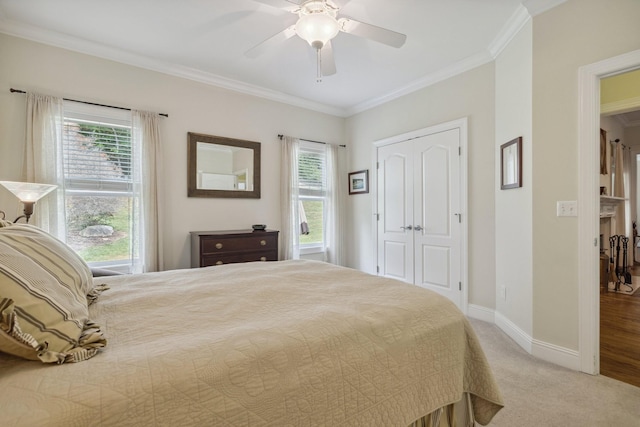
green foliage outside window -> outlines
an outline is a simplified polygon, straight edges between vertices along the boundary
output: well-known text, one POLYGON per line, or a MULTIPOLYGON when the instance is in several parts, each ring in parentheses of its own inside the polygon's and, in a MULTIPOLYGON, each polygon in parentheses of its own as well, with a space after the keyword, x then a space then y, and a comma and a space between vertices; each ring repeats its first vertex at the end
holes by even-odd
POLYGON ((129 160, 131 157, 131 128, 84 123, 79 123, 79 134, 89 139, 94 147, 98 148, 107 155, 108 159, 117 166, 122 172, 124 176, 129 177, 131 174, 131 165, 129 160))
POLYGON ((323 244, 323 201, 319 200, 303 200, 302 203, 306 216, 309 229, 309 234, 300 234, 300 244, 323 244))

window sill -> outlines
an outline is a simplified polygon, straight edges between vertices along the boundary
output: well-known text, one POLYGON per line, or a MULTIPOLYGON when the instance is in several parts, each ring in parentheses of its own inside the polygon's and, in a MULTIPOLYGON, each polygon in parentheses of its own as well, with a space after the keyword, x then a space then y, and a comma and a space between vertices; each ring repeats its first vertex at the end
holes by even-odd
POLYGON ((300 254, 302 255, 319 254, 323 254, 325 251, 324 247, 320 246, 315 246, 317 247, 306 247, 300 248, 300 254))

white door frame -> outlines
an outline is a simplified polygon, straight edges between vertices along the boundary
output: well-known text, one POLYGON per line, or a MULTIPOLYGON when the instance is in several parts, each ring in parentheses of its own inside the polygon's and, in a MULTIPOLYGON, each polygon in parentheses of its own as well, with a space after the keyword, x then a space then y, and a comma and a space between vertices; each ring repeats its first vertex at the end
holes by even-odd
POLYGON ((599 160, 600 96, 600 79, 640 68, 640 49, 582 67, 578 71, 578 167, 579 174, 578 213, 578 251, 579 339, 580 371, 591 374, 599 374, 600 348, 600 334, 599 257, 599 160))
POLYGON ((378 245, 377 226, 378 207, 377 193, 377 151, 378 147, 421 137, 427 135, 454 129, 460 129, 460 146, 461 150, 460 157, 460 210, 462 219, 461 232, 461 255, 462 305, 462 312, 467 316, 468 308, 468 225, 468 187, 467 183, 468 163, 467 147, 468 143, 468 117, 463 118, 439 124, 391 137, 375 141, 372 147, 372 157, 373 161, 372 168, 374 172, 370 178, 370 185, 374 195, 371 199, 373 216, 372 225, 372 232, 374 237, 372 257, 374 261, 373 265, 377 266, 377 249, 378 245))

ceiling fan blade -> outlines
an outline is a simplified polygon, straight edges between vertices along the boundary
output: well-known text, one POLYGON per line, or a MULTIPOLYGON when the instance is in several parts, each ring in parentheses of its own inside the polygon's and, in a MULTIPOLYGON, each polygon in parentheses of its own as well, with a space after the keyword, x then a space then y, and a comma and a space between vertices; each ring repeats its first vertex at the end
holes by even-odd
POLYGON ((336 73, 336 67, 332 47, 331 41, 328 41, 323 47, 320 51, 321 59, 321 66, 322 76, 328 76, 332 75, 336 73))
POLYGON ((339 19, 339 23, 342 31, 351 34, 373 40, 397 48, 401 47, 406 42, 406 35, 397 32, 361 22, 348 18, 344 17, 339 19))
POLYGON ((262 54, 266 51, 273 48, 279 44, 287 40, 295 35, 295 25, 291 25, 282 31, 267 39, 255 46, 251 48, 245 52, 245 56, 251 58, 255 58, 262 54))

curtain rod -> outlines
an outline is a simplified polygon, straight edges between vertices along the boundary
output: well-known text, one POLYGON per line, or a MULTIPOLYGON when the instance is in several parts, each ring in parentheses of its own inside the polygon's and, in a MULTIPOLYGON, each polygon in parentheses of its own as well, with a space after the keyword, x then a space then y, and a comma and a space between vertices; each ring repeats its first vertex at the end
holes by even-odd
MULTIPOLYGON (((306 142, 308 142, 322 144, 326 145, 329 144, 330 146, 330 143, 319 141, 311 140, 300 138, 299 139, 306 142)), ((281 140, 283 139, 284 135, 282 134, 278 134, 278 138, 281 140)), ((339 148, 340 147, 346 148, 346 145, 342 144, 338 144, 339 148)))
MULTIPOLYGON (((120 107, 116 106, 109 105, 90 102, 86 101, 82 101, 73 99, 63 98, 63 100, 68 101, 76 102, 85 104, 90 105, 105 107, 116 109, 131 111, 131 108, 120 107)), ((24 94, 28 93, 26 91, 12 88, 10 88, 10 92, 13 93, 19 93, 24 94)), ((168 118, 168 114, 164 113, 158 113, 158 115, 163 116, 168 118)))
MULTIPOLYGON (((618 138, 614 140, 611 140, 609 141, 611 145, 612 144, 615 143, 616 144, 620 143, 620 139, 618 138)), ((630 147, 628 147, 624 144, 621 144, 623 148, 629 148, 630 150, 630 147)))

